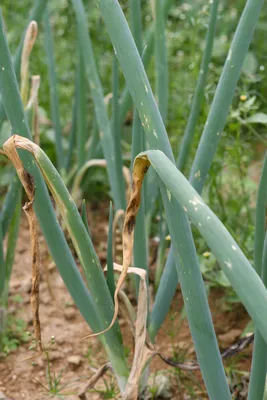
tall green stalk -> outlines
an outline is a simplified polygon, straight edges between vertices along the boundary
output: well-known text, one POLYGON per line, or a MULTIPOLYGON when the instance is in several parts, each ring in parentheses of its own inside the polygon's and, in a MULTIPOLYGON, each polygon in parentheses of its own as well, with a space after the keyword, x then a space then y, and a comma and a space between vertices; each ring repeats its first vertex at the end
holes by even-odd
MULTIPOLYGON (((142 268, 148 271, 148 257, 147 240, 145 220, 144 188, 143 187, 140 207, 137 215, 134 236, 134 246, 133 251, 134 265, 139 268, 142 268)), ((139 54, 141 54, 143 45, 142 44, 142 29, 141 6, 141 0, 130 0, 130 6, 131 24, 133 36, 139 54)), ((145 150, 144 145, 144 134, 139 116, 135 108, 134 113, 132 133, 131 169, 135 158, 141 151, 145 150)), ((137 275, 135 279, 137 291, 138 294, 138 284, 140 279, 137 275)), ((147 284, 148 282, 148 273, 147 275, 147 284)))
POLYGON ((86 112, 87 107, 86 100, 86 91, 87 85, 84 64, 81 49, 79 45, 79 61, 78 74, 77 97, 77 118, 76 122, 77 132, 76 138, 77 144, 77 165, 80 169, 86 161, 86 152, 87 130, 86 112))
POLYGON ((113 213, 112 202, 110 202, 109 215, 108 239, 107 254, 107 283, 112 299, 114 299, 115 287, 114 273, 113 264, 113 213))
POLYGON ((182 171, 185 166, 193 139, 194 134, 196 126, 201 109, 204 98, 204 92, 206 84, 210 61, 212 53, 213 46, 216 30, 217 15, 219 0, 212 0, 210 8, 210 13, 208 27, 205 44, 205 48, 200 66, 200 70, 191 107, 189 116, 181 144, 179 146, 179 154, 177 162, 177 168, 182 171))
POLYGON ((119 180, 123 180, 122 173, 118 176, 117 173, 114 144, 111 129, 111 125, 108 116, 104 99, 103 90, 101 84, 95 59, 91 39, 88 30, 85 12, 82 0, 72 0, 72 4, 76 17, 79 43, 82 54, 85 70, 89 84, 90 89, 93 100, 96 118, 100 134, 100 140, 103 150, 104 155, 108 165, 107 171, 111 188, 112 196, 114 200, 115 209, 123 209, 125 205, 125 193, 120 190, 119 180))
POLYGON ((155 0, 155 41, 154 39, 155 47, 156 76, 156 92, 158 103, 159 108, 163 121, 166 122, 168 106, 168 63, 166 42, 165 33, 165 19, 163 9, 163 4, 162 0, 155 0))
POLYGON ((55 135, 55 142, 57 162, 57 166, 60 171, 62 171, 64 164, 64 156, 62 142, 62 133, 59 116, 59 102, 57 88, 57 84, 56 69, 54 55, 54 49, 53 36, 52 32, 49 17, 50 19, 49 13, 47 7, 44 12, 44 24, 45 30, 44 41, 47 58, 48 72, 49 80, 50 102, 50 106, 52 119, 52 123, 55 135))
MULTIPOLYGON (((153 11, 155 22, 154 32, 155 38, 154 42, 155 44, 155 57, 156 79, 156 96, 160 113, 166 126, 168 107, 168 60, 166 43, 165 32, 165 21, 163 9, 163 4, 161 0, 156 0, 152 3, 154 7, 153 11)), ((159 223, 160 225, 161 240, 163 236, 164 239, 160 241, 158 248, 157 261, 155 277, 155 284, 157 287, 161 276, 164 263, 164 255, 166 248, 166 243, 165 238, 168 233, 168 229, 162 218, 159 223)), ((157 179, 155 176, 155 180, 151 185, 157 185, 157 179)))
MULTIPOLYGON (((152 24, 152 25, 147 31, 145 35, 144 41, 146 48, 146 50, 143 58, 143 62, 145 67, 148 65, 151 58, 153 54, 154 46, 154 24, 152 24)), ((120 123, 122 124, 128 111, 131 106, 132 101, 130 92, 127 85, 123 91, 120 102, 120 123)), ((170 9, 173 3, 173 0, 163 0, 163 5, 162 5, 164 17, 166 21, 170 9)))
MULTIPOLYGON (((230 395, 212 322, 205 289, 201 274, 188 220, 184 212, 175 199, 169 197, 167 191, 162 188, 161 192, 165 209, 169 210, 167 218, 171 233, 179 236, 178 247, 179 255, 176 259, 179 277, 184 298, 188 298, 187 313, 191 332, 195 346, 196 352, 199 359, 204 380, 210 397, 216 399, 229 399, 230 395), (191 273, 185 273, 185 269, 189 269, 191 273), (217 376, 216 383, 212 377, 217 376), (179 221, 178 228, 176 221, 179 221), (194 280, 190 279, 194 275, 194 280)), ((105 23, 127 83, 147 137, 150 147, 160 149, 174 162, 174 158, 171 149, 167 134, 149 84, 142 62, 125 18, 117 0, 97 0, 96 3, 99 7, 105 23)))
MULTIPOLYGON (((122 128, 119 121, 119 69, 117 61, 115 55, 113 59, 112 82, 112 92, 113 96, 112 99, 112 127, 114 142, 114 147, 116 163, 116 169, 117 177, 119 177, 118 182, 120 189, 119 189, 121 193, 125 193, 125 181, 123 178, 122 169, 123 171, 123 164, 121 144, 121 132, 122 128)), ((126 200, 124 195, 123 198, 123 203, 122 205, 124 210, 126 207, 126 200)))

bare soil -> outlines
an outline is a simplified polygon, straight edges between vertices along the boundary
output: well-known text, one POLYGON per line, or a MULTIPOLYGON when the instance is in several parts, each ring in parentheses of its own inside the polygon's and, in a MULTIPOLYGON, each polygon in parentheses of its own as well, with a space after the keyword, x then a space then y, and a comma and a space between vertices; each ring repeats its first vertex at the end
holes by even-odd
MULTIPOLYGON (((61 392, 63 399, 78 400, 77 394, 96 369, 107 361, 106 356, 97 337, 86 340, 81 339, 91 331, 78 311, 66 289, 62 280, 47 251, 43 238, 41 236, 42 268, 42 277, 40 287, 40 313, 43 341, 47 344, 55 336, 55 343, 51 348, 49 355, 52 371, 57 375, 62 371, 60 386, 66 383, 70 384, 61 392), (50 291, 45 271, 49 272, 50 291)), ((42 400, 49 396, 46 374, 47 361, 41 357, 25 361, 34 354, 29 349, 32 337, 29 337, 29 341, 20 345, 17 349, 4 358, 0 359, 0 395, 2 391, 8 399, 17 400, 42 400)), ((14 318, 23 319, 27 324, 27 330, 33 334, 32 318, 30 303, 31 273, 30 248, 30 241, 27 220, 23 218, 21 226, 17 249, 10 287, 10 296, 9 311, 14 318), (18 294, 21 298, 21 303, 15 301, 18 294)), ((182 362, 196 358, 193 347, 186 319, 179 325, 180 313, 183 303, 179 287, 178 289, 170 313, 158 335, 156 345, 158 349, 164 356, 173 358, 175 355, 182 362)), ((226 348, 238 339, 249 319, 244 309, 238 304, 233 306, 231 311, 225 310, 224 292, 220 290, 212 290, 209 299, 216 331, 221 349, 226 348)), ((168 376, 171 394, 168 398, 177 399, 207 399, 199 371, 182 371, 166 365, 160 358, 154 358, 151 365, 151 377, 150 381, 152 385, 156 373, 168 376)), ((89 223, 100 260, 105 266, 108 211, 108 204, 104 203, 100 208, 91 208, 88 213, 89 223)), ((251 346, 238 357, 228 359, 225 363, 228 372, 231 371, 231 376, 229 381, 234 391, 235 381, 239 384, 232 398, 241 399, 247 380, 247 373, 239 374, 240 371, 249 371, 251 359, 251 346)), ((120 398, 119 395, 107 398, 107 384, 110 390, 115 381, 109 372, 106 377, 106 385, 102 379, 96 386, 96 389, 106 391, 105 395, 93 391, 88 395, 88 399, 120 398)), ((123 332, 125 345, 131 355, 132 345, 132 337, 126 321, 121 316, 120 321, 123 332)), ((153 281, 153 266, 152 264, 150 280, 153 281)))

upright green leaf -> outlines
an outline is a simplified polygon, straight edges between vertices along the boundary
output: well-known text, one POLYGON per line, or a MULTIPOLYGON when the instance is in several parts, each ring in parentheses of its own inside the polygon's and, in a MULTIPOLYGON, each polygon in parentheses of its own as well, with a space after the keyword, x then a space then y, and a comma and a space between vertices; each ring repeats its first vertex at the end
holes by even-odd
MULTIPOLYGON (((145 218, 145 207, 144 196, 142 196, 140 206, 136 220, 136 224, 134 233, 133 256, 135 267, 146 269, 148 272, 148 259, 147 240, 145 218)), ((141 0, 130 0, 130 5, 131 23, 133 35, 139 54, 142 52, 142 29, 141 6, 141 0)), ((145 138, 140 119, 136 110, 134 108, 134 114, 132 132, 131 166, 132 166, 135 158, 141 151, 145 150, 144 144, 145 138)), ((139 276, 135 276, 135 280, 137 292, 138 293, 139 282, 140 280, 139 276)), ((148 284, 148 273, 146 277, 148 284)), ((144 187, 142 191, 144 195, 144 187)))
POLYGON ((165 32, 165 19, 163 9, 163 4, 162 0, 154 0, 155 8, 155 39, 154 41, 155 45, 156 79, 156 91, 158 102, 159 109, 162 117, 163 121, 166 122, 168 106, 168 63, 166 43, 165 32))
POLYGON ((112 195, 116 209, 123 209, 125 205, 125 198, 124 200, 125 193, 120 192, 119 176, 117 176, 114 144, 111 129, 110 122, 108 118, 103 92, 94 55, 90 36, 88 30, 85 12, 82 0, 72 0, 72 4, 76 15, 78 35, 82 57, 94 104, 96 118, 100 134, 100 142, 101 142, 105 158, 107 160, 108 168, 107 168, 112 195))
MULTIPOLYGON (((112 83, 112 127, 114 142, 114 147, 116 163, 116 172, 118 180, 119 188, 120 193, 125 194, 125 183, 123 177, 123 164, 121 144, 121 132, 122 128, 119 119, 119 69, 117 61, 115 55, 113 58, 112 83)), ((126 195, 122 196, 123 200, 123 204, 122 205, 125 210, 126 204, 125 196, 126 195)))
MULTIPOLYGON (((152 24, 152 26, 148 28, 147 32, 146 32, 144 41, 146 50, 144 55, 143 62, 145 67, 147 66, 153 54, 154 44, 154 24, 152 24)), ((120 123, 122 124, 129 109, 131 105, 131 95, 129 90, 127 86, 126 86, 121 97, 120 104, 120 123)), ((166 20, 170 9, 173 3, 173 0, 163 0, 163 11, 165 20, 166 20)), ((131 0, 132 2, 135 0, 131 0)))
POLYGON ((47 57, 48 71, 49 81, 50 101, 50 105, 52 118, 52 122, 55 135, 56 152, 58 169, 61 171, 64 165, 64 156, 62 142, 62 134, 59 116, 59 104, 57 88, 57 84, 56 69, 54 57, 54 50, 53 37, 49 17, 49 13, 47 7, 44 13, 44 23, 45 31, 44 40, 46 53, 47 57))
POLYGON ((204 97, 204 91, 206 83, 213 46, 216 31, 217 13, 219 2, 218 0, 211 1, 209 21, 205 44, 205 48, 200 66, 200 70, 191 107, 189 116, 187 122, 186 128, 183 136, 182 141, 179 147, 179 154, 177 162, 177 166, 179 170, 183 170, 187 159, 192 142, 197 122, 203 101, 204 97))
POLYGON ((110 202, 109 215, 108 239, 107 252, 107 283, 112 299, 114 299, 115 287, 114 273, 113 264, 113 215, 112 202, 110 202))
POLYGON ((87 134, 87 128, 86 113, 87 109, 86 104, 86 77, 81 47, 79 43, 79 53, 78 70, 77 105, 77 132, 76 136, 77 148, 77 160, 78 168, 81 168, 86 161, 86 143, 88 135, 87 134))

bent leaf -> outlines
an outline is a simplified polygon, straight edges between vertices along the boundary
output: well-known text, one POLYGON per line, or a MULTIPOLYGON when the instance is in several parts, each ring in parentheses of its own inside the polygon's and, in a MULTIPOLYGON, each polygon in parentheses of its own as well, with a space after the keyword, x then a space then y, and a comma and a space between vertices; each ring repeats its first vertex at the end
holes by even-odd
POLYGON ((211 210, 184 176, 161 151, 151 150, 140 154, 136 159, 135 164, 140 171, 140 162, 147 166, 148 159, 166 188, 169 196, 173 195, 181 205, 193 223, 207 242, 211 250, 216 257, 232 286, 235 290, 261 333, 263 337, 267 338, 267 322, 266 318, 267 298, 267 291, 258 275, 245 256, 233 238, 221 222, 211 210))

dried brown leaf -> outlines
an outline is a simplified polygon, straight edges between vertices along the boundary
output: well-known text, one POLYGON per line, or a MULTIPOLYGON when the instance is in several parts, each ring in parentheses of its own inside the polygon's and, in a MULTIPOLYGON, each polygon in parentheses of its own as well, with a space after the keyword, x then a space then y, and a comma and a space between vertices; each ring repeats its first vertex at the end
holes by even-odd
POLYGON ((24 168, 16 149, 16 134, 15 136, 10 137, 3 147, 5 153, 13 164, 30 201, 26 203, 23 208, 28 219, 30 229, 31 241, 32 276, 31 303, 33 315, 33 321, 36 339, 36 342, 40 352, 43 350, 41 336, 41 331, 39 315, 39 284, 40 280, 39 259, 39 249, 37 227, 37 221, 33 207, 35 191, 34 178, 24 168))

